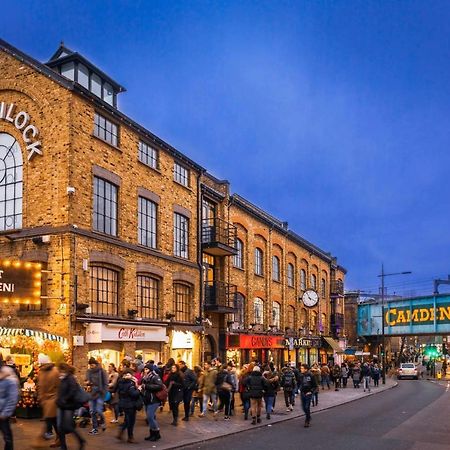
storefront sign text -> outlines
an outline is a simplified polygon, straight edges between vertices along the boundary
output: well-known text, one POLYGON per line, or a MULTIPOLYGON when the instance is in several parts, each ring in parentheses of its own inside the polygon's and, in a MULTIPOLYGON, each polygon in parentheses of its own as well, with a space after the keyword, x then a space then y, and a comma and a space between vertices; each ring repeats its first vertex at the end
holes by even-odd
POLYGON ((86 343, 100 343, 104 341, 132 341, 163 342, 167 340, 166 333, 166 328, 158 326, 152 327, 144 327, 122 326, 113 324, 93 323, 89 323, 86 332, 86 343))
POLYGON ((5 303, 15 303, 36 304, 40 302, 41 292, 41 264, 21 261, 0 260, 0 299, 5 303))
POLYGON ((320 337, 298 337, 296 338, 285 338, 284 341, 284 346, 286 347, 293 348, 314 347, 319 348, 321 345, 321 341, 320 337))
POLYGON ((425 305, 418 305, 411 308, 409 307, 404 307, 385 309, 385 320, 387 325, 390 326, 421 325, 429 325, 434 323, 435 320, 438 323, 450 323, 450 303, 436 305, 436 309, 433 304, 425 305))
POLYGON ((240 337, 240 348, 255 349, 262 348, 260 349, 277 348, 283 348, 283 342, 284 338, 280 336, 246 335, 242 334, 240 337))

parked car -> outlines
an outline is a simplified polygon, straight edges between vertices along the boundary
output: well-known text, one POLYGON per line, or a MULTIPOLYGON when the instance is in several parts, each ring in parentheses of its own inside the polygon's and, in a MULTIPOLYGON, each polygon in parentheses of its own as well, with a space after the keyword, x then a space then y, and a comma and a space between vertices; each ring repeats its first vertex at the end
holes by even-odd
POLYGON ((397 372, 397 377, 398 379, 407 378, 412 378, 417 380, 419 375, 418 369, 417 368, 414 363, 401 363, 399 368, 397 372))

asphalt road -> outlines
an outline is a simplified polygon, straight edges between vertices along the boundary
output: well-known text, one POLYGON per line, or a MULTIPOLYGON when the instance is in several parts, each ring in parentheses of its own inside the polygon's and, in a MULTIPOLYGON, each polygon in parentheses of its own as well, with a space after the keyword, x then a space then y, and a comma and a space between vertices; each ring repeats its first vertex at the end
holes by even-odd
POLYGON ((191 449, 201 449, 228 450, 238 448, 278 449, 339 450, 450 450, 450 386, 445 382, 439 384, 426 381, 402 380, 397 387, 376 395, 312 415, 311 428, 303 428, 304 419, 300 418, 233 435, 184 448, 191 449))

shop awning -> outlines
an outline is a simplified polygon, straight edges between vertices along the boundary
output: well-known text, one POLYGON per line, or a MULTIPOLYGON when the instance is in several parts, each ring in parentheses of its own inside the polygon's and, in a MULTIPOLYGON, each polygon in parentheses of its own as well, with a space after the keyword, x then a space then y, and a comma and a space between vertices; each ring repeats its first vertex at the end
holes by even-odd
POLYGON ((56 335, 45 332, 28 329, 18 328, 12 328, 0 327, 0 336, 18 336, 37 337, 48 340, 55 341, 65 344, 67 343, 67 339, 61 336, 56 335))
POLYGON ((344 350, 344 354, 349 355, 355 355, 356 350, 351 348, 348 348, 344 350))
POLYGON ((333 351, 337 353, 345 353, 339 345, 337 341, 330 337, 323 337, 324 340, 333 351))

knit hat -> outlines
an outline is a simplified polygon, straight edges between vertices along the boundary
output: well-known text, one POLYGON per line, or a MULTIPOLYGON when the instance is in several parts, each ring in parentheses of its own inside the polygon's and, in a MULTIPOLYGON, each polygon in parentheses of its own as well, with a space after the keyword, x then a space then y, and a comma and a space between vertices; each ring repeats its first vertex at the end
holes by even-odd
POLYGON ((259 366, 255 366, 253 369, 253 372, 261 372, 261 370, 259 366))
POLYGON ((97 365, 98 363, 98 362, 94 357, 90 357, 88 363, 89 365, 93 364, 97 365))
POLYGON ((51 362, 50 357, 42 353, 39 353, 38 358, 38 364, 43 365, 43 364, 47 364, 51 362))

